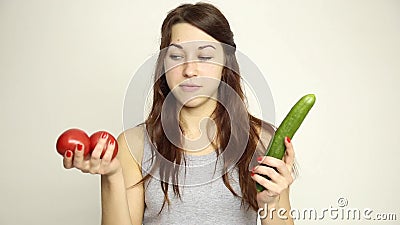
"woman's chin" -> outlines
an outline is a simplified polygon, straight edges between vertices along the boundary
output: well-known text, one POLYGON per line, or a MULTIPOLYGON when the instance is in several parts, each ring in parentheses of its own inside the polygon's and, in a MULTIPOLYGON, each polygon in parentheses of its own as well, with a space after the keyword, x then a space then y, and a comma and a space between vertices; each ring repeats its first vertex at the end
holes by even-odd
POLYGON ((208 105, 208 103, 214 102, 216 101, 211 98, 207 97, 198 97, 191 99, 183 103, 183 107, 187 108, 191 108, 192 109, 200 107, 206 105, 208 105))

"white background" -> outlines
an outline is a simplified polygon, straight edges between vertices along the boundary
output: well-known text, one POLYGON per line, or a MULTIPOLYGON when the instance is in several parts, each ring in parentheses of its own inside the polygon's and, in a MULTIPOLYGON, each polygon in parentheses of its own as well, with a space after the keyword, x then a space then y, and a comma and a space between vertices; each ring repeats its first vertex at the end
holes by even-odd
MULTIPOLYGON (((398 192, 400 185, 398 173, 400 153, 398 147, 399 108, 400 60, 400 2, 387 0, 275 1, 222 1, 211 1, 221 9, 231 23, 238 49, 247 55, 259 66, 269 83, 275 103, 277 125, 295 102, 303 94, 316 93, 317 102, 293 141, 301 174, 291 188, 292 207, 300 209, 313 207, 320 210, 332 206, 337 208, 338 197, 348 198, 348 207, 373 209, 377 212, 395 212, 400 217, 398 192)), ((147 58, 156 52, 159 43, 161 23, 169 10, 179 5, 181 1, 119 1, 89 0, 76 1, 58 0, 23 1, 19 0, 0 0, 0 119, 1 132, 0 195, 0 225, 45 224, 62 224, 89 225, 100 224, 100 198, 99 177, 82 174, 75 170, 63 170, 61 157, 55 151, 56 137, 68 127, 80 127, 90 133, 103 128, 117 135, 123 130, 122 115, 124 95, 132 75, 147 58)), ((328 218, 322 221, 298 221, 297 224, 394 224, 397 222, 355 221, 332 220, 328 218)))

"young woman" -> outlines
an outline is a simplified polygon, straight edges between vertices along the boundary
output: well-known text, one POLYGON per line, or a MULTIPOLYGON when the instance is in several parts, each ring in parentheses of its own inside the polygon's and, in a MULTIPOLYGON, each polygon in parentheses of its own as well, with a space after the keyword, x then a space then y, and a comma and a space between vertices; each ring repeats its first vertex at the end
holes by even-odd
POLYGON ((64 168, 78 168, 84 173, 101 174, 102 212, 102 225, 178 224, 256 224, 257 213, 260 209, 283 208, 287 213, 273 214, 262 220, 262 224, 294 224, 287 214, 290 209, 289 196, 289 186, 293 182, 292 173, 294 161, 294 151, 289 139, 284 140, 287 150, 283 160, 263 156, 267 145, 274 131, 272 126, 250 115, 244 104, 245 98, 242 90, 238 64, 235 55, 236 46, 228 22, 221 12, 212 5, 204 3, 182 5, 169 12, 162 25, 160 51, 155 72, 153 103, 149 116, 143 124, 125 131, 118 137, 119 151, 117 158, 110 160, 116 143, 110 142, 106 143, 107 135, 103 136, 89 158, 84 158, 82 146, 77 146, 74 156, 70 150, 64 158, 64 168), (264 191, 257 193, 256 182, 265 187, 264 191), (102 148, 107 148, 106 154, 100 159, 102 148))

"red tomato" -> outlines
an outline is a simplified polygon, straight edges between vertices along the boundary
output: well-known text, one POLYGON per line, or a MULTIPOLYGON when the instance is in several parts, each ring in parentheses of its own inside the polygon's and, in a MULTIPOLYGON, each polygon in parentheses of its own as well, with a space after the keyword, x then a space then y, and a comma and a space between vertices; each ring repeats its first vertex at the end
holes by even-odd
POLYGON ((114 152, 113 153, 112 158, 113 160, 116 156, 118 152, 118 144, 115 138, 109 133, 105 131, 99 131, 97 132, 96 132, 90 136, 90 152, 92 152, 96 146, 102 134, 105 133, 108 135, 107 144, 104 148, 100 158, 102 158, 104 155, 106 151, 107 147, 110 142, 112 139, 115 144, 114 152))
POLYGON ((61 134, 57 140, 56 147, 58 153, 64 156, 64 155, 67 150, 71 150, 73 153, 75 150, 77 145, 80 144, 83 146, 85 156, 89 154, 90 150, 90 140, 88 135, 84 131, 79 129, 73 128, 74 129, 69 129, 65 131, 61 134))

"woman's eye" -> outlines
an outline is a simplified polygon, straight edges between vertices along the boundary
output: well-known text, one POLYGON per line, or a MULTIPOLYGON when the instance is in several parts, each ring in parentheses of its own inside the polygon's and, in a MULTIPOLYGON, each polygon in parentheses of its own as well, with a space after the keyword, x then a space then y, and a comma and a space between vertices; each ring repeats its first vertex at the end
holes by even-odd
POLYGON ((178 55, 172 55, 174 54, 170 55, 169 54, 169 58, 173 60, 179 60, 183 58, 182 56, 178 55))
POLYGON ((208 56, 199 56, 199 58, 198 56, 199 60, 203 61, 207 61, 212 59, 214 57, 208 56))

